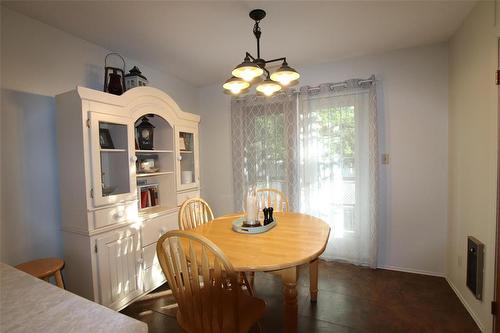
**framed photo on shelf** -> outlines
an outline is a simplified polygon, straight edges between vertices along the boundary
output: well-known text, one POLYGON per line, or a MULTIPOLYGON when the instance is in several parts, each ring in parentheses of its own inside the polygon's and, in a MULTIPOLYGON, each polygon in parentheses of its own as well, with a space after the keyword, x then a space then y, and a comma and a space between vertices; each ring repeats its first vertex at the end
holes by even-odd
POLYGON ((101 149, 113 149, 115 148, 113 143, 111 135, 109 129, 104 128, 100 128, 99 131, 99 140, 101 149))
POLYGON ((186 151, 187 149, 186 150, 186 145, 185 138, 182 136, 180 136, 179 139, 179 149, 182 151, 186 151))

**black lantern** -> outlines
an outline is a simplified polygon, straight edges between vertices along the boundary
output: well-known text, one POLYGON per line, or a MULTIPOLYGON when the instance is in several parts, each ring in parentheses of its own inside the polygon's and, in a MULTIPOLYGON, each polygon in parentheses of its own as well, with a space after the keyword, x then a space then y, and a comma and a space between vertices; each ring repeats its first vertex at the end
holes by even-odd
POLYGON ((153 137, 154 127, 148 120, 146 116, 144 116, 140 124, 136 126, 137 136, 139 149, 142 150, 152 150, 153 148, 153 137))
POLYGON ((125 68, 125 62, 123 58, 119 54, 115 53, 109 53, 105 58, 105 71, 104 88, 104 92, 106 92, 117 95, 121 95, 125 90, 125 78, 124 80, 125 72, 124 74, 125 68), (115 67, 107 66, 107 60, 110 55, 113 55, 119 57, 123 63, 123 68, 119 68, 115 67))

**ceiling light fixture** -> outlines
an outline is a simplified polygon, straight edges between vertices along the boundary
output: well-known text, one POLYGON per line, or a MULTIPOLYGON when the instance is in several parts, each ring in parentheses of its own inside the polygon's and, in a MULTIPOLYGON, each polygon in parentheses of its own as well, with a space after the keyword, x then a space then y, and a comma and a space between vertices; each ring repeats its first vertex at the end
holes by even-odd
POLYGON ((253 32, 257 40, 257 59, 247 52, 243 62, 232 71, 232 77, 227 80, 223 86, 226 92, 236 95, 248 91, 252 83, 257 83, 256 90, 261 93, 267 96, 271 96, 276 92, 282 89, 282 87, 298 82, 300 75, 297 71, 289 66, 285 57, 270 60, 266 61, 260 57, 260 44, 261 30, 259 24, 262 19, 266 16, 266 12, 261 9, 254 9, 248 14, 255 22, 253 32), (266 64, 279 61, 283 61, 281 67, 272 74, 265 68, 266 64), (266 80, 255 80, 265 74, 266 80))

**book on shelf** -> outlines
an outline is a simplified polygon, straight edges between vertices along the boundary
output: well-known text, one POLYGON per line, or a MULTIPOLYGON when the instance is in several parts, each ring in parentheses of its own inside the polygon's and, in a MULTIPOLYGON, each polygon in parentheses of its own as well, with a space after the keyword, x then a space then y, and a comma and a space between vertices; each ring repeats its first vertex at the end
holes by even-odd
POLYGON ((149 192, 146 190, 141 190, 140 195, 140 208, 143 209, 148 207, 148 196, 149 192))
POLYGON ((140 191, 140 209, 144 209, 157 206, 159 205, 159 190, 158 185, 153 185, 149 186, 144 186, 139 189, 140 191))

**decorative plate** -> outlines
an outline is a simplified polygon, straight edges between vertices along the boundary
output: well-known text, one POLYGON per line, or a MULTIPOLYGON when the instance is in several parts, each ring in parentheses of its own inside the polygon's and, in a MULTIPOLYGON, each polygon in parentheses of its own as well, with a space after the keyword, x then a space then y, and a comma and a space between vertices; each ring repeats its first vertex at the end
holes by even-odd
POLYGON ((241 233, 250 234, 257 234, 266 232, 271 229, 277 225, 277 223, 276 219, 271 223, 267 225, 263 226, 251 227, 243 227, 244 219, 244 217, 241 217, 232 222, 232 229, 237 232, 241 233))

